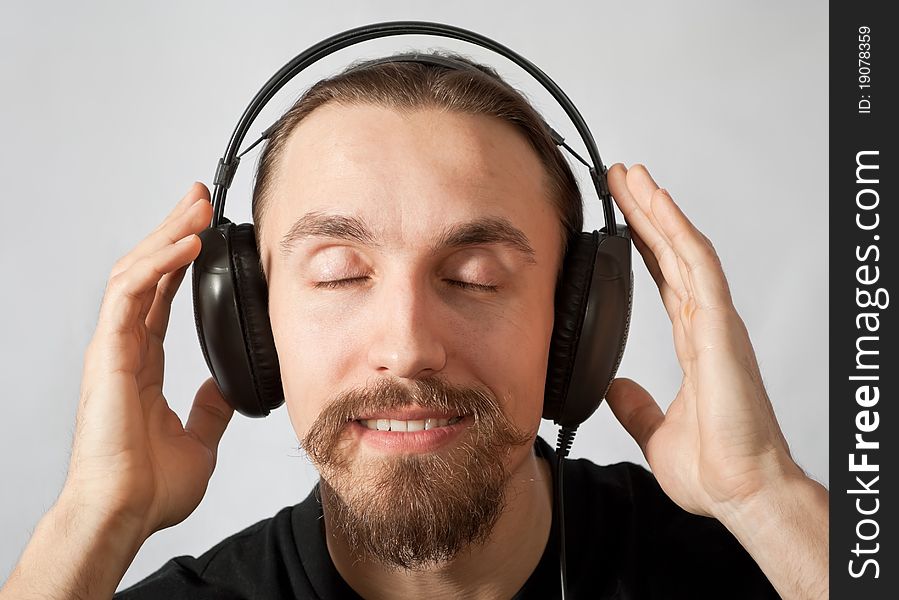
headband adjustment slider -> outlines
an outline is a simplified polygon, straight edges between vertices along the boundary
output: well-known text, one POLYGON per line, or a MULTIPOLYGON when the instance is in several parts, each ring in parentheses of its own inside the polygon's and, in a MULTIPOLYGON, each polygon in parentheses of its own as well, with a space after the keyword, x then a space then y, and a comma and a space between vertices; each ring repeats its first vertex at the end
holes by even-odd
POLYGON ((238 165, 240 161, 240 157, 235 157, 232 162, 226 163, 224 158, 220 158, 216 170, 213 182, 215 186, 222 186, 227 190, 230 186, 238 165))

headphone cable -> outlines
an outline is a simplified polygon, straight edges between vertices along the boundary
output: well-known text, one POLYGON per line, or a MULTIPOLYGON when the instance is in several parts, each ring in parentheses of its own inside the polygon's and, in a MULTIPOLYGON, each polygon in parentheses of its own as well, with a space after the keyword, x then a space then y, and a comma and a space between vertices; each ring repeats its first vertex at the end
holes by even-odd
POLYGON ((558 540, 559 546, 559 560, 562 600, 567 600, 567 579, 566 552, 563 491, 563 474, 564 460, 568 455, 578 427, 568 427, 562 426, 558 433, 556 453, 556 476, 554 480, 554 502, 559 534, 558 540))

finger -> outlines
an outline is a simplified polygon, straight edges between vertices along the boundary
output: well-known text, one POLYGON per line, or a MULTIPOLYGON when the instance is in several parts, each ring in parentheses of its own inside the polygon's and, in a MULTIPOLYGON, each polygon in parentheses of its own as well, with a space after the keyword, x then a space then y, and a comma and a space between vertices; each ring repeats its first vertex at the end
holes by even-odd
POLYGON ((638 163, 627 169, 626 178, 627 187, 631 192, 636 202, 659 233, 670 245, 670 241, 651 210, 651 203, 652 197, 660 188, 653 178, 645 165, 638 163))
POLYGON ((689 296, 681 276, 680 268, 677 263, 677 257, 665 238, 653 223, 634 198, 628 187, 627 178, 628 171, 621 164, 616 164, 608 171, 607 178, 612 195, 631 229, 645 244, 655 257, 655 262, 660 266, 660 271, 668 285, 680 299, 685 299, 689 296))
POLYGON ((217 454, 218 445, 233 414, 233 409, 222 396, 213 378, 210 377, 203 382, 196 394, 189 414, 185 431, 191 432, 211 453, 213 457, 217 454))
POLYGON ((193 204, 200 198, 210 200, 210 194, 208 189, 202 182, 195 181, 191 186, 188 191, 163 221, 156 229, 160 229, 170 222, 176 219, 188 209, 193 204))
MULTIPOLYGON (((675 265, 678 271, 680 278, 687 293, 688 297, 693 297, 693 292, 692 282, 689 276, 689 272, 686 265, 682 259, 673 248, 670 240, 665 232, 663 232, 670 253, 675 259, 670 263, 675 265)), ((663 196, 671 197, 665 189, 657 189, 653 194, 651 201, 651 206, 655 201, 656 196, 663 196)), ((660 227, 658 220, 654 217, 653 221, 660 227)))
POLYGON ((649 442, 655 432, 664 422, 664 415, 657 403, 647 391, 634 381, 626 378, 616 378, 612 383, 607 394, 606 399, 615 417, 638 444, 646 457, 649 442))
POLYGON ((165 246, 170 245, 190 234, 198 233, 208 226, 212 215, 212 208, 207 199, 203 198, 198 198, 177 217, 164 226, 160 227, 138 243, 134 248, 114 265, 111 275, 116 275, 129 268, 137 261, 165 246))
POLYGON ((673 330, 676 354, 680 363, 686 369, 688 364, 695 357, 691 345, 683 343, 686 339, 685 324, 680 309, 682 305, 681 301, 667 283, 656 260, 654 255, 635 231, 631 231, 632 239, 636 247, 641 254, 646 265, 657 286, 665 308, 673 326, 673 330))
POLYGON ((671 242, 672 247, 684 265, 693 296, 700 307, 708 308, 732 306, 730 291, 718 256, 708 239, 693 225, 676 204, 668 193, 663 190, 653 197, 652 211, 671 242))
MULTIPOLYGON (((670 247, 671 243, 666 233, 651 210, 652 199, 655 194, 659 193, 660 189, 658 185, 652 177, 645 165, 635 163, 627 172, 627 184, 642 211, 646 214, 650 221, 670 247)), ((684 266, 679 261, 675 261, 685 286, 689 291, 689 285, 684 266)))
POLYGON ((157 287, 153 304, 146 319, 147 333, 161 343, 165 338, 171 311, 171 305, 184 277, 189 265, 184 266, 162 277, 157 287))
POLYGON ((97 330, 101 338, 105 335, 132 335, 134 328, 138 324, 142 307, 145 301, 144 294, 155 287, 165 274, 178 269, 196 258, 200 249, 199 237, 192 234, 183 239, 135 262, 130 268, 112 277, 109 281, 101 307, 97 330))
POLYGON ((614 200, 632 229, 636 231, 652 248, 660 239, 665 240, 658 228, 651 222, 649 214, 640 206, 629 188, 628 179, 629 172, 622 164, 616 163, 607 171, 607 181, 614 200))
POLYGON ((646 266, 656 285, 666 311, 669 317, 674 323, 677 318, 680 301, 675 291, 668 284, 663 274, 655 256, 635 231, 631 231, 631 236, 635 246, 641 255, 646 266))
MULTIPOLYGON (((660 225, 656 217, 651 211, 652 197, 661 190, 644 164, 634 164, 627 172, 626 180, 627 185, 640 209, 642 210, 669 247, 671 243, 665 232, 660 225)), ((686 270, 683 264, 678 260, 673 260, 672 264, 676 265, 681 276, 685 288, 690 294, 689 282, 686 276, 686 270)))

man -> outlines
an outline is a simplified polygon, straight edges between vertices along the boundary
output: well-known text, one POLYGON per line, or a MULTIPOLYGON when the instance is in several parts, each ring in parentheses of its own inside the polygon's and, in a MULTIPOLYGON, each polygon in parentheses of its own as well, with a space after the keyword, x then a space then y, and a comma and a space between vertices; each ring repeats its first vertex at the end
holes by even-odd
MULTIPOLYGON (((261 159, 252 206, 260 256, 268 284, 270 316, 291 423, 323 478, 308 499, 225 540, 199 558, 178 557, 119 597, 548 598, 558 594, 557 524, 552 521, 552 450, 535 435, 540 420, 557 277, 568 237, 583 225, 574 180, 532 107, 487 68, 480 75, 424 65, 362 65, 316 85, 282 118, 261 159)), ((771 409, 746 330, 734 309, 720 263, 711 245, 642 167, 615 164, 608 181, 671 320, 684 383, 666 414, 636 382, 618 378, 606 395, 612 411, 642 448, 655 478, 633 464, 598 467, 583 459, 566 464, 568 588, 572 598, 770 597, 819 598, 827 595, 827 492, 796 466, 771 409)), ((200 387, 185 427, 162 397, 162 346, 172 297, 200 247, 196 235, 212 217, 206 187, 196 183, 164 222, 113 268, 95 334, 88 349, 69 476, 58 501, 44 517, 0 597, 110 597, 141 544, 154 532, 178 523, 197 508, 215 465, 217 446, 233 412, 210 379, 200 387)))

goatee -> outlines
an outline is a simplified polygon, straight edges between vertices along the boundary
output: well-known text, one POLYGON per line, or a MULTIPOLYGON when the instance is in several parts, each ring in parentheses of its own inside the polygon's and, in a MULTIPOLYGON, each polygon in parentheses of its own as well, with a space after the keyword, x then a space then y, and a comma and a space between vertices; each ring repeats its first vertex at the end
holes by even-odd
POLYGON ((506 417, 494 395, 487 388, 454 386, 439 378, 416 379, 403 386, 394 379, 384 378, 369 386, 344 392, 323 410, 302 442, 302 446, 321 474, 321 487, 330 526, 335 527, 359 560, 379 562, 388 567, 416 570, 451 560, 466 548, 486 542, 505 505, 505 492, 509 476, 504 460, 513 448, 531 442, 537 433, 521 431, 506 417), (471 416, 473 423, 460 442, 446 452, 408 454, 364 461, 354 460, 342 452, 340 441, 349 422, 368 414, 411 406, 471 416))

